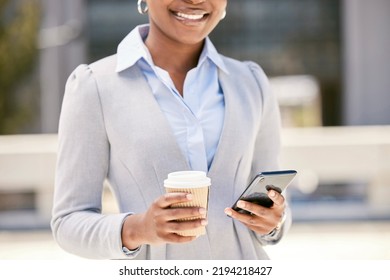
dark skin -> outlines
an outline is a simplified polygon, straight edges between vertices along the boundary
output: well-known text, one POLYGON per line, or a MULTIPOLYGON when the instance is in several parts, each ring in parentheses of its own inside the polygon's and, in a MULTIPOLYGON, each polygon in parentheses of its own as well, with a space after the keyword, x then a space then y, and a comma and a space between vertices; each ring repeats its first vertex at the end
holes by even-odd
MULTIPOLYGON (((183 86, 187 73, 197 65, 204 43, 205 39, 220 21, 226 8, 227 0, 147 0, 150 28, 148 36, 145 42, 155 64, 168 72, 178 92, 183 96, 183 86)), ((155 200, 144 213, 139 213, 128 216, 125 221, 122 228, 122 244, 132 250, 144 244, 155 245, 169 243, 184 243, 194 241, 196 236, 181 236, 175 233, 179 230, 185 230, 194 229, 207 224, 207 220, 193 220, 178 222, 177 219, 195 217, 207 210, 198 207, 184 208, 170 208, 173 204, 190 201, 193 196, 183 193, 171 193, 162 195, 155 200)), ((272 191, 268 194, 274 202, 274 207, 266 208, 258 205, 242 201, 240 208, 250 211, 254 215, 247 215, 236 212, 230 208, 225 208, 225 213, 233 218, 238 220, 255 232, 262 234, 267 234, 275 228, 280 220, 285 207, 284 197, 276 192, 272 191)))
POLYGON ((282 219, 283 213, 285 209, 285 200, 283 196, 275 191, 271 190, 267 192, 269 197, 274 203, 273 206, 270 208, 265 207, 252 203, 240 200, 237 206, 252 213, 252 215, 244 214, 235 211, 231 208, 226 208, 225 213, 233 218, 238 220, 247 226, 247 227, 255 232, 262 234, 266 234, 270 232, 277 226, 278 222, 282 219))
POLYGON ((151 54, 155 64, 168 72, 178 91, 182 96, 184 82, 187 72, 192 69, 197 65, 203 46, 205 39, 219 22, 226 7, 226 0, 213 0, 209 1, 201 0, 148 0, 150 29, 149 34, 145 42, 151 54), (191 15, 205 15, 203 19, 199 20, 190 20, 178 17, 176 13, 183 13, 191 15))
POLYGON ((153 53, 159 53, 159 51, 154 50, 153 47, 147 39, 146 44, 151 52, 154 63, 161 68, 167 70, 178 92, 183 96, 183 91, 184 83, 187 73, 192 69, 196 67, 203 45, 194 49, 190 49, 186 50, 183 48, 178 51, 175 55, 170 57, 160 56, 153 56, 153 53))
POLYGON ((149 35, 146 40, 145 43, 151 54, 155 65, 160 67, 168 72, 178 92, 183 96, 183 91, 184 81, 188 72, 192 69, 196 67, 203 47, 203 42, 191 45, 181 44, 164 37, 160 39, 158 36, 151 36, 149 35))
POLYGON ((205 209, 197 207, 185 208, 170 208, 171 205, 176 203, 189 201, 192 199, 192 195, 183 193, 170 193, 162 196, 155 200, 145 213, 130 215, 125 221, 122 231, 122 243, 128 248, 136 248, 143 244, 156 245, 166 243, 183 243, 192 241, 197 238, 194 236, 181 236, 174 233, 180 230, 194 229, 207 224, 207 220, 197 220, 182 222, 177 222, 176 219, 198 216, 203 213, 204 213, 205 209))

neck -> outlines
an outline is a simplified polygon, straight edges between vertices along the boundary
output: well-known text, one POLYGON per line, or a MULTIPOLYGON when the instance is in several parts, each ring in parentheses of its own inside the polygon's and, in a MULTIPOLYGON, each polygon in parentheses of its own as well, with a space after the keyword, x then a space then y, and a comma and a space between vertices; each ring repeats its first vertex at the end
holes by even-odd
POLYGON ((149 35, 146 39, 145 43, 148 49, 151 54, 154 64, 163 69, 169 72, 176 72, 186 73, 193 68, 197 66, 198 61, 204 45, 204 41, 200 42, 196 44, 185 44, 165 38, 158 37, 153 35, 149 33, 149 35))

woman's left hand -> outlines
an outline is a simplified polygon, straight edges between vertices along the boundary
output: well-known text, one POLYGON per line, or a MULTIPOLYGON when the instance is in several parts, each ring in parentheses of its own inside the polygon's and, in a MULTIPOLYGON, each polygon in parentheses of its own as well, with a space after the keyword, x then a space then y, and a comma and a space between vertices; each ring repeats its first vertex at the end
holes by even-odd
POLYGON ((271 189, 268 193, 269 198, 274 202, 273 206, 269 208, 242 200, 238 202, 237 206, 253 214, 243 214, 233 210, 232 208, 226 208, 225 213, 233 218, 238 220, 248 227, 248 228, 257 233, 262 234, 267 234, 277 227, 282 218, 285 207, 285 200, 283 196, 279 193, 271 189))

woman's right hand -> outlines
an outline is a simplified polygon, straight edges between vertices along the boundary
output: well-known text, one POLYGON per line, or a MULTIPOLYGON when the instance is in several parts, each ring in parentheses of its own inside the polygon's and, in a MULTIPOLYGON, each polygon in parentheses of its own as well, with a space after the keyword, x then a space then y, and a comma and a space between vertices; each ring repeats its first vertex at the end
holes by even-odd
POLYGON ((205 213, 206 209, 198 207, 176 208, 171 208, 172 204, 191 201, 193 195, 185 193, 168 193, 161 196, 155 200, 145 213, 129 215, 126 219, 122 228, 122 244, 128 248, 133 250, 144 244, 156 245, 166 243, 183 243, 193 241, 197 236, 182 236, 175 233, 180 230, 194 229, 198 227, 206 225, 207 221, 203 219, 202 220, 176 221, 179 219, 196 217, 205 213))

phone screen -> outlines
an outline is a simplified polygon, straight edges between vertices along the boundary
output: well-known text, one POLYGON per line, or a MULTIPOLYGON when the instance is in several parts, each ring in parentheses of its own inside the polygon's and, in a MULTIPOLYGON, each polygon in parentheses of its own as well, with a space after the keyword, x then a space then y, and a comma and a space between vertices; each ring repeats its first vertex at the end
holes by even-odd
POLYGON ((241 213, 251 214, 249 212, 238 207, 236 205, 239 200, 243 200, 261 205, 265 207, 273 207, 273 201, 268 197, 267 192, 272 189, 280 193, 282 193, 293 180, 297 173, 295 170, 285 170, 281 171, 277 171, 265 172, 257 174, 252 181, 245 190, 240 196, 231 208, 241 213))

